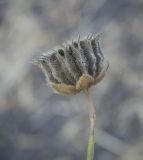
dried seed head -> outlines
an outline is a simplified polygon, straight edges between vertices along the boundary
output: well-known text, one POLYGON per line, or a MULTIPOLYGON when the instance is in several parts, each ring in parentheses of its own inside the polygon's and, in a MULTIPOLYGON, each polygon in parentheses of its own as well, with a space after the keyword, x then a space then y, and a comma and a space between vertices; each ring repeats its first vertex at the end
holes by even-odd
POLYGON ((102 80, 107 70, 109 65, 108 61, 106 61, 102 53, 99 40, 101 35, 93 36, 93 35, 94 34, 90 35, 86 38, 82 40, 80 40, 80 35, 77 41, 72 41, 72 43, 64 45, 46 54, 40 56, 35 59, 34 58, 34 63, 41 67, 49 83, 56 92, 67 95, 78 93, 79 91, 88 89, 90 86, 95 85, 100 81, 102 80))

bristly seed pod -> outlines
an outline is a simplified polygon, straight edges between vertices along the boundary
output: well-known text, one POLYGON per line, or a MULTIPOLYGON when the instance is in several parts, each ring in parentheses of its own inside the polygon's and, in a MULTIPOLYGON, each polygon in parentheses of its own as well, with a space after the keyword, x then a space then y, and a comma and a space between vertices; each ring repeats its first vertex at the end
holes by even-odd
POLYGON ((77 41, 73 41, 71 42, 73 43, 64 45, 52 51, 42 55, 38 57, 33 60, 34 64, 37 64, 43 71, 46 77, 48 82, 56 92, 61 94, 68 95, 75 94, 81 91, 82 90, 86 90, 93 85, 95 85, 100 81, 102 80, 107 70, 109 65, 108 61, 106 61, 102 53, 99 41, 100 35, 94 36, 93 37, 93 34, 82 40, 80 40, 80 36, 77 41))

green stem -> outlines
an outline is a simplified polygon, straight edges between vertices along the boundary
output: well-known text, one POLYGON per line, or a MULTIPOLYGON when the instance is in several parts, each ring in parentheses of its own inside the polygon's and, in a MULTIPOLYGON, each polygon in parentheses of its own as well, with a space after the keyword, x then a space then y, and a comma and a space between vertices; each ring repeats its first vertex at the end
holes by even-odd
POLYGON ((94 136, 95 122, 95 112, 93 102, 91 97, 89 93, 89 90, 87 90, 85 91, 88 102, 89 112, 90 129, 90 134, 88 142, 87 155, 87 160, 94 160, 94 136))

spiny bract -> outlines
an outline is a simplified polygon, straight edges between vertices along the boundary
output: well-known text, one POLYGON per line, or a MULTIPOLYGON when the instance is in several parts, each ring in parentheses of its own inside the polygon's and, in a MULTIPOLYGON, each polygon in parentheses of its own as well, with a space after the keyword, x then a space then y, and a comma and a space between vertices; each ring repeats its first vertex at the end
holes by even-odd
POLYGON ((91 86, 96 84, 103 79, 104 76, 109 65, 108 61, 106 61, 103 55, 101 50, 99 38, 100 38, 100 34, 96 36, 93 35, 93 34, 80 41, 80 35, 77 41, 73 41, 70 43, 64 45, 44 54, 39 56, 32 61, 39 66, 40 66, 46 77, 48 82, 56 92, 66 95, 75 94, 82 90, 86 90, 91 86))

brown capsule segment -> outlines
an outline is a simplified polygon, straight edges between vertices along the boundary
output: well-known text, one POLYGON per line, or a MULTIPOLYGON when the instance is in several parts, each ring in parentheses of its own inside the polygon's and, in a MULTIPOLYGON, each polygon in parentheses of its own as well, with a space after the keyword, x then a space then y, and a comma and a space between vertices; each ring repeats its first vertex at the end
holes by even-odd
POLYGON ((61 84, 50 83, 55 92, 60 94, 67 95, 73 95, 79 92, 81 90, 78 90, 74 87, 76 86, 71 85, 61 84))
POLYGON ((76 85, 76 89, 79 90, 87 90, 94 82, 94 78, 92 76, 83 74, 78 81, 76 85))

